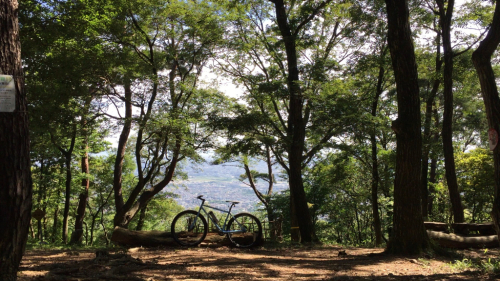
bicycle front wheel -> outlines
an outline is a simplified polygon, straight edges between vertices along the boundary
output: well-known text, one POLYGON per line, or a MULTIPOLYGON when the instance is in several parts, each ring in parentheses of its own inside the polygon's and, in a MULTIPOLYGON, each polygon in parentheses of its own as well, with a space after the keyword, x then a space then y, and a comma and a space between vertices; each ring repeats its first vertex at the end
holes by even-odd
POLYGON ((178 214, 173 220, 171 227, 171 233, 174 240, 178 243, 183 246, 195 246, 199 244, 204 240, 206 236, 208 231, 207 222, 203 215, 199 214, 195 211, 191 210, 187 210, 178 214))
POLYGON ((228 223, 227 230, 231 232, 227 234, 228 239, 237 247, 242 248, 247 248, 252 247, 257 245, 261 242, 262 236, 262 228, 261 223, 256 217, 251 214, 247 213, 240 213, 232 217, 228 223))

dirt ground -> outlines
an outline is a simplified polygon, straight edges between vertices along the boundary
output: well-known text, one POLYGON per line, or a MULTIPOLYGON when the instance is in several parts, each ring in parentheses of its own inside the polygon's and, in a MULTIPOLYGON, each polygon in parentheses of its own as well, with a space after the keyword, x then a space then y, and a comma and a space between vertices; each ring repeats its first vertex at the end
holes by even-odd
MULTIPOLYGON (((210 248, 203 244, 199 247, 189 249, 183 248, 135 248, 111 252, 103 251, 35 250, 26 252, 18 276, 19 281, 36 280, 170 280, 500 280, 500 275, 486 274, 472 268, 452 267, 453 259, 424 256, 418 257, 403 257, 380 255, 384 249, 376 248, 345 248, 329 246, 308 248, 304 247, 268 248, 262 247, 257 249, 245 250, 227 247, 210 248)), ((469 250, 460 252, 467 258, 499 258, 499 250, 469 250)))

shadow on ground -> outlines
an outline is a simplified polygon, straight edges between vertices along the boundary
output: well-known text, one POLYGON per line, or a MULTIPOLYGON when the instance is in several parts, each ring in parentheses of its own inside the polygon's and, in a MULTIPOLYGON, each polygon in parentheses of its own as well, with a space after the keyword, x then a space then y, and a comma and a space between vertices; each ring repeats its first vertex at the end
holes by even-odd
POLYGON ((489 276, 477 271, 461 270, 448 266, 451 260, 436 258, 403 257, 380 255, 383 249, 364 249, 360 248, 342 249, 338 247, 261 249, 243 250, 226 247, 213 249, 204 246, 190 249, 178 248, 163 249, 159 248, 151 249, 135 248, 125 252, 109 253, 105 251, 28 251, 24 257, 18 276, 18 280, 160 280, 489 280, 496 280, 495 276, 489 276))

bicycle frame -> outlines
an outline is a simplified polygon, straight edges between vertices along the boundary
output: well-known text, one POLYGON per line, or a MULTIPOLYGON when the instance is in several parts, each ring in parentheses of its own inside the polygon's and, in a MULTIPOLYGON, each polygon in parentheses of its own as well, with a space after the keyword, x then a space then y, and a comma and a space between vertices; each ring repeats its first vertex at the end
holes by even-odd
POLYGON ((188 228, 189 232, 195 227, 197 219, 202 211, 208 219, 212 222, 219 232, 224 234, 235 233, 242 233, 246 232, 246 227, 239 223, 234 217, 231 213, 232 208, 237 204, 235 202, 231 202, 231 206, 230 206, 228 211, 215 207, 205 204, 205 199, 201 196, 196 197, 202 201, 199 208, 196 216, 192 224, 188 228), (223 213, 227 213, 224 223, 221 227, 217 221, 213 220, 205 208, 213 209, 219 211, 223 213), (230 218, 233 218, 235 223, 239 225, 241 229, 239 230, 225 230, 227 224, 230 218))

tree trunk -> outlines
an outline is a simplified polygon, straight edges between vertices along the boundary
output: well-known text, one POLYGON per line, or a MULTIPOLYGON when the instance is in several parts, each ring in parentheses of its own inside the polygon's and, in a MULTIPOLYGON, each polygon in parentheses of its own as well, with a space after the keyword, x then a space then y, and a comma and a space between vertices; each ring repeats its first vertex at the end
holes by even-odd
POLYGON ((36 238, 35 237, 34 231, 33 227, 32 220, 30 220, 29 229, 29 234, 32 239, 36 238))
POLYGON ((284 42, 286 52, 288 72, 287 82, 289 93, 289 108, 287 133, 289 165, 289 184, 291 196, 291 208, 292 222, 296 219, 299 227, 301 242, 305 243, 317 241, 313 226, 312 218, 308 206, 302 178, 302 159, 305 141, 305 124, 303 116, 303 108, 304 98, 301 92, 297 62, 296 37, 292 32, 288 22, 287 14, 283 0, 274 0, 275 8, 276 18, 280 32, 284 42))
MULTIPOLYGON (((116 212, 113 221, 115 226, 127 228, 131 221, 140 209, 146 206, 151 199, 168 185, 172 179, 180 154, 182 139, 180 135, 175 135, 175 147, 171 157, 170 164, 166 169, 164 178, 153 186, 147 190, 143 190, 146 184, 151 178, 152 172, 145 177, 143 173, 141 155, 142 143, 142 139, 145 126, 150 118, 153 110, 152 108, 156 98, 158 85, 155 81, 153 85, 152 95, 149 101, 146 112, 142 109, 144 114, 139 126, 136 143, 136 147, 135 151, 138 177, 138 182, 131 192, 126 202, 123 199, 121 183, 121 175, 124 156, 126 143, 130 132, 131 123, 131 94, 130 81, 125 82, 126 118, 126 125, 124 125, 120 138, 115 165, 114 183, 113 187, 115 196, 115 200, 116 212)), ((157 78, 157 71, 153 68, 153 75, 157 78)))
POLYGON ((420 108, 420 102, 417 70, 409 20, 408 1, 386 0, 388 24, 388 41, 397 88, 398 118, 392 122, 392 128, 396 134, 397 142, 396 168, 394 186, 393 232, 387 247, 387 252, 397 254, 418 254, 430 246, 430 241, 425 230, 422 217, 421 204, 419 199, 421 195, 421 160, 422 152, 420 108))
MULTIPOLYGON (((472 59, 480 81, 481 89, 487 115, 489 128, 499 132, 500 116, 500 100, 494 73, 491 62, 491 58, 500 43, 500 0, 495 0, 496 5, 492 23, 489 31, 486 37, 480 44, 476 51, 473 52, 472 59)), ((492 211, 492 217, 497 233, 500 239, 500 148, 498 144, 493 151, 494 165, 495 193, 492 211)))
POLYGON ((433 215, 433 208, 435 188, 435 184, 437 183, 436 175, 437 165, 437 158, 438 157, 434 156, 431 158, 430 173, 429 182, 432 184, 428 190, 428 194, 427 207, 428 211, 427 213, 429 218, 433 215))
MULTIPOLYGON (((96 215, 92 215, 91 225, 90 230, 90 246, 93 246, 94 236, 94 231, 97 217, 98 213, 94 214, 96 215)), ((89 211, 90 213, 90 210, 89 211)))
POLYGON ((87 205, 90 182, 89 178, 90 174, 89 166, 88 141, 88 130, 87 126, 86 117, 90 109, 90 104, 93 97, 89 96, 85 104, 85 111, 82 117, 81 126, 82 124, 83 146, 83 153, 81 161, 81 171, 85 176, 82 180, 82 184, 83 190, 79 196, 79 200, 77 209, 77 213, 75 219, 75 228, 73 233, 71 237, 70 244, 81 244, 83 236, 83 227, 86 207, 87 205))
POLYGON ((72 176, 71 169, 71 154, 68 156, 66 156, 65 167, 66 165, 66 173, 65 194, 65 201, 63 213, 63 222, 62 239, 63 243, 67 244, 68 230, 68 224, 69 214, 71 190, 71 180, 72 176))
POLYGON ((21 58, 21 48, 19 39, 18 4, 16 0, 0 0, 0 74, 7 75, 12 75, 15 87, 15 107, 13 112, 0 112, 0 238, 0 280, 8 281, 17 279, 17 273, 27 240, 31 216, 32 198, 32 185, 30 167, 28 118, 21 58))
POLYGON ((105 243, 106 241, 106 246, 109 246, 109 243, 108 232, 105 225, 104 218, 104 208, 101 209, 101 214, 100 223, 102 227, 104 233, 105 243))
POLYGON ((170 164, 166 170, 164 178, 156 184, 147 190, 143 191, 142 194, 138 195, 138 191, 144 188, 140 186, 136 186, 126 203, 122 207, 115 215, 114 220, 114 225, 127 228, 129 224, 140 209, 146 207, 150 200, 163 189, 163 188, 169 184, 173 177, 176 166, 179 159, 179 154, 181 146, 181 141, 179 137, 176 142, 176 146, 170 164))
POLYGON ((114 167, 113 187, 115 200, 116 212, 122 210, 124 204, 122 192, 122 174, 124 158, 125 158, 126 146, 128 140, 132 125, 132 94, 131 85, 130 81, 126 79, 124 84, 125 96, 124 103, 125 101, 125 118, 123 127, 119 138, 114 167))
MULTIPOLYGON (((423 139, 422 166, 422 195, 421 199, 422 207, 422 215, 424 220, 427 220, 429 213, 428 205, 433 203, 429 201, 430 194, 428 186, 429 153, 434 142, 432 136, 431 127, 433 111, 433 107, 435 104, 435 98, 437 94, 441 81, 438 77, 433 82, 432 88, 426 99, 426 108, 425 115, 423 139)), ((441 44, 440 35, 436 35, 436 73, 440 73, 442 64, 441 53, 441 44)))
MULTIPOLYGON (((430 186, 428 190, 428 206, 427 204, 428 212, 428 216, 432 216, 433 214, 434 195, 435 191, 435 186, 437 182, 437 156, 435 152, 431 149, 430 153, 431 157, 431 162, 430 166, 429 179, 430 186)), ((435 129, 440 127, 439 122, 439 118, 438 111, 435 104, 433 106, 433 113, 435 125, 435 129)), ((440 135, 438 131, 435 131, 431 143, 437 143, 439 139, 440 135)))
POLYGON ((249 166, 248 165, 248 159, 246 156, 243 160, 243 164, 246 176, 248 180, 248 184, 252 189, 257 197, 264 206, 266 210, 269 224, 271 240, 275 242, 275 236, 273 227, 270 226, 274 224, 275 217, 274 214, 274 210, 269 205, 274 185, 274 175, 273 171, 270 147, 266 144, 266 156, 265 161, 267 165, 267 171, 268 169, 267 178, 268 184, 267 191, 265 195, 260 192, 257 187, 249 166))
POLYGON ((43 242, 43 238, 42 223, 41 219, 39 220, 37 220, 37 227, 38 231, 37 234, 39 242, 43 242))
MULTIPOLYGON (((378 246, 382 243, 382 233, 378 202, 378 188, 380 180, 378 169, 377 147, 376 134, 376 130, 375 125, 370 135, 371 146, 372 168, 372 182, 371 187, 373 222, 374 229, 375 235, 375 245, 378 246)), ((383 58, 385 57, 386 51, 386 47, 385 46, 381 54, 381 55, 377 85, 375 96, 372 106, 371 113, 374 118, 377 115, 378 101, 383 90, 382 87, 385 71, 383 58)))
POLYGON ((372 175, 371 194, 373 222, 374 229, 375 235, 375 246, 379 246, 382 242, 382 234, 380 217, 379 213, 378 196, 378 187, 380 179, 378 170, 377 148, 375 135, 374 132, 371 136, 372 154, 372 175))
POLYGON ((54 211, 53 220, 52 235, 52 239, 51 239, 54 244, 56 241, 57 234, 58 220, 59 209, 59 205, 56 205, 56 207, 54 211))
MULTIPOLYGON (((43 209, 42 206, 42 202, 43 202, 42 198, 44 198, 45 187, 44 178, 45 162, 43 158, 39 160, 40 166, 40 175, 39 182, 41 183, 38 187, 37 198, 36 202, 37 201, 36 205, 38 206, 38 209, 43 209)), ((41 219, 37 221, 37 239, 41 242, 43 242, 43 236, 42 223, 41 219)))
POLYGON ((75 228, 71 236, 71 238, 69 244, 80 244, 82 243, 83 233, 83 226, 84 220, 83 222, 85 211, 85 205, 87 201, 88 197, 88 191, 83 191, 79 196, 79 200, 77 210, 77 214, 75 220, 75 228))
POLYGON ((443 93, 444 97, 444 106, 442 130, 443 148, 447 183, 453 212, 454 220, 457 223, 464 221, 464 214, 459 192, 455 166, 452 136, 453 110, 453 52, 451 42, 451 23, 454 4, 454 0, 448 0, 446 10, 444 7, 444 0, 437 0, 437 2, 439 9, 441 33, 443 39, 444 61, 444 71, 443 75, 444 85, 444 89, 443 93))
POLYGON ((72 155, 75 143, 76 137, 76 125, 73 129, 73 134, 69 150, 65 151, 63 149, 59 148, 65 157, 66 180, 65 183, 65 202, 63 214, 63 224, 62 237, 63 243, 67 244, 68 232, 68 227, 69 213, 71 194, 71 186, 72 176, 71 165, 72 155))
POLYGON ((144 226, 145 218, 147 207, 147 205, 142 208, 141 208, 138 222, 135 230, 137 231, 141 231, 142 230, 144 226))

